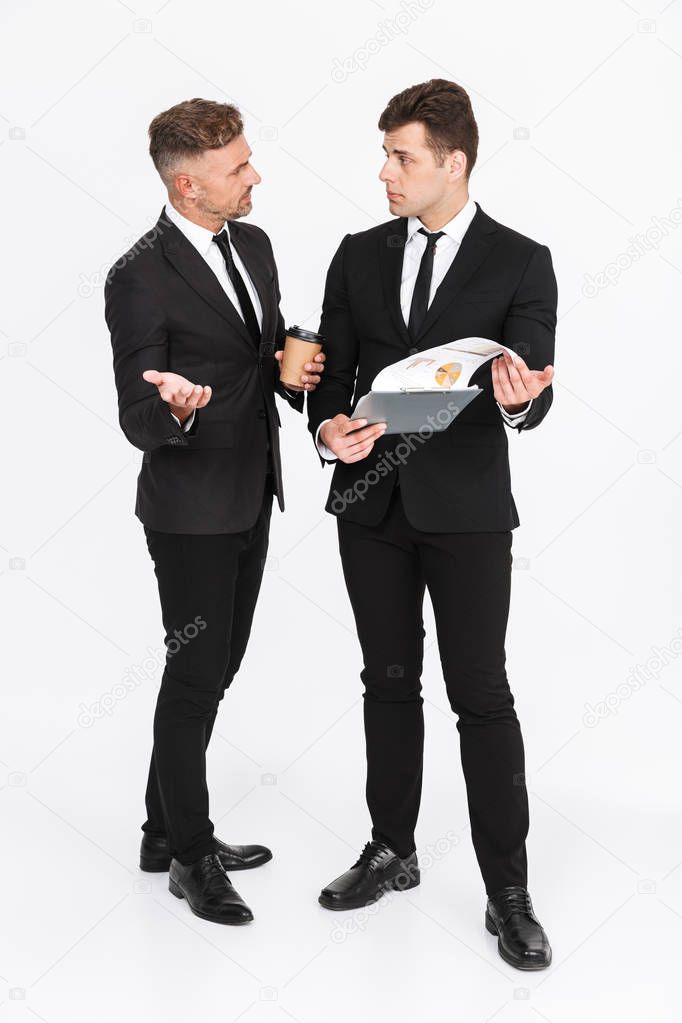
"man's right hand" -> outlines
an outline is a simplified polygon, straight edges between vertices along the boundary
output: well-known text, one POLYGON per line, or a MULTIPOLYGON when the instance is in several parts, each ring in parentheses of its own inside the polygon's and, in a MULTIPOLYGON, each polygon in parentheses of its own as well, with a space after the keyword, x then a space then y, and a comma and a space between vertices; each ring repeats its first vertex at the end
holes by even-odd
POLYGON ((157 386, 161 398, 168 403, 171 411, 183 423, 192 413, 196 409, 204 407, 210 401, 212 390, 210 386, 195 385, 180 375, 170 372, 160 372, 153 370, 143 371, 143 379, 157 386))
POLYGON ((385 433, 387 424, 384 422, 367 426, 367 419, 351 420, 347 415, 339 414, 322 426, 319 436, 323 443, 330 448, 339 460, 345 463, 350 463, 358 461, 366 457, 372 449, 375 441, 385 433))

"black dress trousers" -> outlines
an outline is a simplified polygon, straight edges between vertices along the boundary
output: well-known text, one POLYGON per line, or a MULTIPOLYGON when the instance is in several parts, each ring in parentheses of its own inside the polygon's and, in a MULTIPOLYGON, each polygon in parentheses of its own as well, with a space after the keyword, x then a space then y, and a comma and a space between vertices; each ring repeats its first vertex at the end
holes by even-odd
POLYGON ((505 637, 510 601, 512 531, 492 532, 428 533, 414 529, 405 516, 399 486, 395 486, 385 519, 374 527, 337 519, 340 555, 364 660, 362 673, 367 765, 366 797, 373 825, 372 838, 385 841, 403 857, 415 849, 414 835, 421 797, 424 729, 421 679, 424 635, 422 611, 424 592, 428 588, 434 611, 441 664, 449 702, 457 717, 461 760, 466 786, 472 841, 488 895, 508 885, 527 885, 526 839, 529 823, 523 740, 505 670, 505 637))
POLYGON ((239 668, 246 649, 267 555, 273 491, 272 474, 268 473, 261 510, 254 526, 242 532, 198 535, 160 532, 144 527, 158 583, 167 654, 154 717, 154 740, 146 793, 147 819, 141 829, 153 835, 167 835, 171 855, 186 865, 214 850, 213 825, 210 819, 205 756, 220 701, 239 668))

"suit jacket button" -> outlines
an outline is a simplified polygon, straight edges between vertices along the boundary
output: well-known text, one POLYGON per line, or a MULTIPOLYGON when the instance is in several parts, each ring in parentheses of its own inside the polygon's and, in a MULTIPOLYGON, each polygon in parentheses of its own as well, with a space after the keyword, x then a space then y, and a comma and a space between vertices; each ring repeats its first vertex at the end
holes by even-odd
POLYGON ((418 353, 419 351, 420 350, 416 347, 412 347, 408 350, 410 355, 414 355, 418 353))

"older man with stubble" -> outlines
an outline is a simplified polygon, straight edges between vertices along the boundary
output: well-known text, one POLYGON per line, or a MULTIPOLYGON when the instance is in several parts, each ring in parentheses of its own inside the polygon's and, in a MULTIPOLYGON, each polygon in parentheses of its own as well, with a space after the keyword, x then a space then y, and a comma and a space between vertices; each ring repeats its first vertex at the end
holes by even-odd
POLYGON ((141 519, 158 583, 167 653, 154 719, 154 740, 147 785, 140 868, 149 871, 169 871, 169 889, 198 916, 221 924, 243 924, 253 919, 253 913, 231 884, 229 872, 257 867, 271 859, 271 851, 263 845, 227 845, 213 834, 206 777, 206 754, 220 702, 237 672, 246 649, 266 558, 273 495, 285 510, 275 393, 302 413, 305 392, 314 390, 324 366, 324 354, 306 365, 297 391, 285 389, 278 379, 284 336, 277 271, 269 237, 257 226, 238 222, 252 210, 252 188, 262 180, 254 168, 239 111, 233 106, 195 98, 163 111, 149 125, 150 155, 169 195, 156 226, 111 268, 105 290, 105 316, 110 330, 121 427, 129 441, 144 453, 137 488, 136 515, 141 519))

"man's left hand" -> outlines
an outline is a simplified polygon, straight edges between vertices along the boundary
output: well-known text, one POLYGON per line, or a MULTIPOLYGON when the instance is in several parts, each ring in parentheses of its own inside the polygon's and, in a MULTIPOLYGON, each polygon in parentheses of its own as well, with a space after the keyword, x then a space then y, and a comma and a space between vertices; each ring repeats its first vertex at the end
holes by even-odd
POLYGON ((550 364, 542 371, 530 370, 523 359, 518 355, 513 358, 506 351, 492 361, 492 374, 494 397, 508 413, 520 412, 531 399, 535 398, 553 381, 554 369, 550 364))
MULTIPOLYGON (((314 391, 321 378, 320 374, 324 371, 325 354, 322 351, 314 356, 314 361, 304 364, 304 374, 301 375, 300 380, 304 391, 314 391)), ((280 364, 280 369, 283 356, 283 350, 279 350, 275 352, 275 357, 280 364)))

